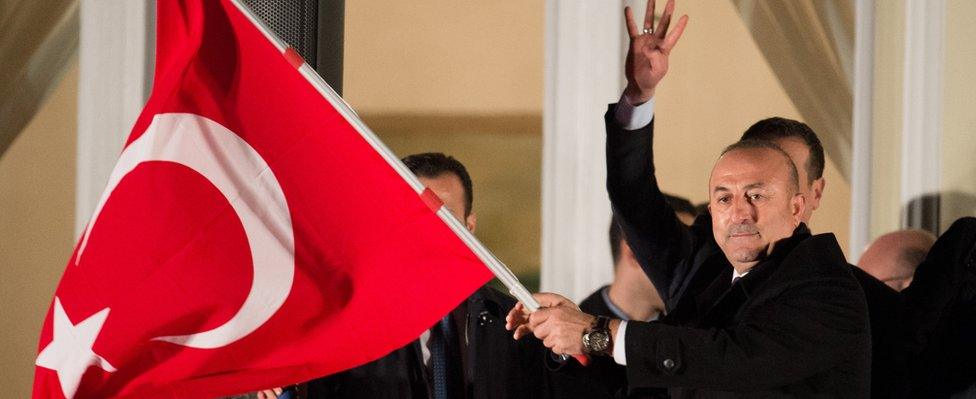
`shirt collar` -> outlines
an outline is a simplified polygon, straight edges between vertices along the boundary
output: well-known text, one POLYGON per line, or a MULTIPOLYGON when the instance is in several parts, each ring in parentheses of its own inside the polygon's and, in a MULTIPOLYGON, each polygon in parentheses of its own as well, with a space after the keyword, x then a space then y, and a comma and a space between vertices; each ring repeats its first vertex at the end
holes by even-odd
MULTIPOLYGON (((617 318, 623 320, 629 320, 629 317, 617 306, 612 302, 610 298, 609 293, 610 286, 605 286, 601 291, 601 295, 605 303, 613 315, 617 318)), ((647 321, 652 321, 657 320, 660 316, 660 312, 650 317, 647 321)))
POLYGON ((733 269, 732 276, 732 281, 734 281, 738 278, 739 278, 743 277, 749 273, 749 270, 746 271, 740 274, 737 270, 733 269))

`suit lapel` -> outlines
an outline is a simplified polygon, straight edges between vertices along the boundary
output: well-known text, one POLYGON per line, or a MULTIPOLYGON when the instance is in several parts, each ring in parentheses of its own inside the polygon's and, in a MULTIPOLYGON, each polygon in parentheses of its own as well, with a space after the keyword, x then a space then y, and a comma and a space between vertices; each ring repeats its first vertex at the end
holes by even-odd
POLYGON ((698 319, 703 319, 706 314, 715 306, 728 290, 732 276, 732 270, 730 266, 728 269, 717 274, 717 275, 702 293, 695 298, 698 319))
POLYGON ((490 330, 489 323, 497 323, 496 317, 487 310, 495 304, 485 294, 486 288, 482 288, 469 298, 467 302, 467 315, 466 326, 468 333, 468 343, 466 351, 467 357, 465 365, 466 380, 470 387, 469 394, 478 397, 487 392, 492 392, 494 385, 501 381, 496 373, 498 367, 495 363, 498 355, 494 355, 490 352, 502 347, 490 330))
MULTIPOLYGON (((702 321, 701 326, 722 326, 730 324, 745 302, 747 297, 741 283, 729 286, 724 292, 704 314, 702 321)), ((725 285, 729 285, 732 281, 728 281, 725 285)))

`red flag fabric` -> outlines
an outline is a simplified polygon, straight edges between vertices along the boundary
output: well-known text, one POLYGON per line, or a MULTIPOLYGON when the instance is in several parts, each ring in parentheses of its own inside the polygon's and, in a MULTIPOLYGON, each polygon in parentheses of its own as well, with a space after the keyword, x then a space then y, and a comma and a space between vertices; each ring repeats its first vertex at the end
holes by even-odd
POLYGON ((289 384, 333 373, 378 358, 412 340, 491 277, 489 270, 421 198, 419 184, 407 180, 375 148, 352 114, 318 89, 296 67, 301 65, 229 1, 158 1, 157 58, 153 93, 134 127, 96 211, 69 260, 41 332, 33 397, 103 398, 108 397, 212 397, 289 384))

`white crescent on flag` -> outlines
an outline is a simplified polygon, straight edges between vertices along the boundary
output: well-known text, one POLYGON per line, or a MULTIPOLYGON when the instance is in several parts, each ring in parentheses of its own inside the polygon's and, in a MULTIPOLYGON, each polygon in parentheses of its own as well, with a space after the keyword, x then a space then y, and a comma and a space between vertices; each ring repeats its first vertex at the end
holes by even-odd
POLYGON ((246 336, 261 326, 281 307, 291 290, 295 270, 294 251, 294 234, 288 205, 280 185, 267 163, 245 140, 223 126, 203 116, 186 113, 156 114, 146 131, 123 151, 91 220, 82 237, 75 263, 79 261, 85 249, 89 236, 105 203, 121 180, 141 163, 155 161, 173 162, 187 167, 202 175, 220 191, 238 215, 248 240, 253 266, 253 278, 249 292, 242 306, 229 321, 208 331, 183 335, 163 336, 153 339, 195 348, 210 349, 225 346, 246 336))

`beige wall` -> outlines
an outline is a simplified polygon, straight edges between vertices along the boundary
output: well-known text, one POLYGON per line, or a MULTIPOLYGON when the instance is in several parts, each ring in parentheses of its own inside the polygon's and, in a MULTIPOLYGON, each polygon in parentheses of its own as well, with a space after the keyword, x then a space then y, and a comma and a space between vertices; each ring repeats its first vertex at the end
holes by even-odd
POLYGON ((972 67, 976 66, 976 46, 973 45, 972 38, 976 37, 976 24, 972 23, 976 15, 976 2, 968 0, 949 0, 947 4, 945 79, 945 86, 943 110, 943 125, 942 168, 941 183, 943 195, 941 203, 942 220, 941 225, 944 230, 953 221, 962 216, 976 216, 976 162, 973 157, 976 152, 976 82, 972 67))
POLYGON ((75 60, 39 112, 0 159, 0 319, 5 323, 0 333, 0 386, 4 387, 2 397, 25 398, 30 396, 39 331, 53 296, 54 289, 64 268, 73 245, 76 129, 77 65, 75 60))
POLYGON ((507 0, 486 2, 454 2, 442 0, 421 0, 405 2, 346 2, 343 96, 393 151, 401 157, 412 153, 438 151, 454 155, 466 165, 473 179, 479 239, 531 286, 539 268, 541 159, 541 119, 543 91, 543 41, 544 1, 507 0))
POLYGON ((900 228, 901 205, 900 200, 900 181, 902 110, 902 87, 904 64, 904 5, 902 1, 884 1, 875 3, 875 37, 874 97, 872 145, 871 227, 870 232, 871 239, 883 234, 900 228))
POLYGON ((451 1, 439 0, 413 0, 409 1, 346 1, 346 18, 344 88, 346 100, 360 113, 469 113, 482 114, 505 113, 542 113, 544 1, 538 0, 451 1))

